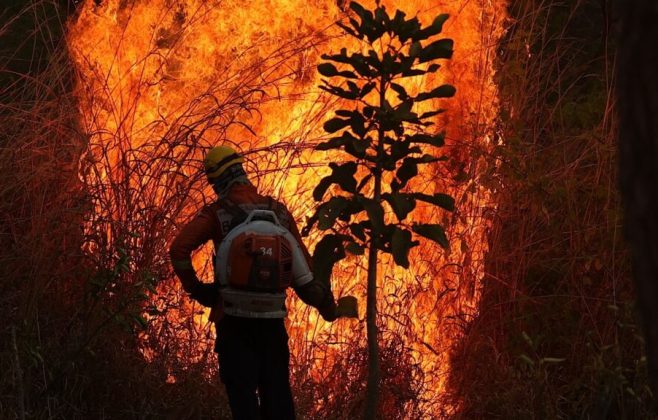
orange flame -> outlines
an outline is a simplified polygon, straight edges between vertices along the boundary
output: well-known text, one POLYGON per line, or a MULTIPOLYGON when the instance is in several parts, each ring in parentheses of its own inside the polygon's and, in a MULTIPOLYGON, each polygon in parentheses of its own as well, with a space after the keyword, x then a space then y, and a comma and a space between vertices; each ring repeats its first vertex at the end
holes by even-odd
MULTIPOLYGON (((114 223, 126 222, 126 209, 160 206, 181 192, 180 185, 194 187, 184 191, 186 206, 178 213, 165 216, 180 222, 195 213, 211 193, 198 173, 203 148, 224 141, 232 141, 247 156, 247 167, 259 189, 286 202, 298 221, 304 220, 316 206, 309 194, 324 172, 325 162, 339 157, 310 151, 324 135, 320 126, 337 104, 317 88, 321 79, 315 69, 322 53, 335 51, 354 42, 342 36, 333 23, 345 14, 335 3, 316 0, 279 0, 246 2, 233 0, 107 0, 99 3, 89 0, 81 5, 78 17, 69 25, 68 42, 79 74, 77 88, 82 123, 89 137, 88 168, 82 175, 89 186, 107 185, 108 194, 96 196, 96 210, 114 223), (169 141, 168 155, 179 160, 176 174, 126 171, 141 162, 137 156, 152 156, 163 151, 162 139, 169 141), (109 186, 120 182, 127 184, 126 191, 149 191, 120 203, 109 186), (192 177, 186 185, 178 181, 192 177)), ((400 339, 405 353, 398 356, 419 367, 415 373, 424 414, 440 413, 439 403, 449 369, 449 350, 460 335, 460 327, 476 313, 492 208, 492 192, 485 180, 495 168, 484 157, 494 144, 494 123, 497 113, 497 91, 493 80, 496 45, 503 32, 506 0, 458 1, 418 0, 400 2, 384 1, 389 11, 399 8, 427 23, 438 13, 450 13, 443 35, 455 39, 455 56, 436 74, 407 82, 409 91, 450 82, 458 88, 455 99, 426 105, 449 110, 435 121, 447 130, 449 167, 434 166, 418 177, 413 187, 428 193, 447 192, 455 197, 458 209, 453 215, 422 206, 412 214, 413 220, 437 221, 447 226, 452 249, 447 253, 426 242, 410 255, 411 270, 396 268, 388 258, 381 258, 380 305, 383 343, 400 339)), ((345 321, 329 324, 291 295, 288 328, 291 339, 294 379, 306 375, 317 382, 330 381, 331 365, 365 343, 365 324, 345 321), (301 366, 312 367, 308 373, 301 366)), ((360 297, 361 315, 365 309, 365 261, 353 256, 334 270, 333 287, 335 296, 351 294, 360 297)), ((195 256, 195 264, 208 277, 208 250, 195 256)), ((207 325, 207 313, 194 318, 199 326, 207 325)), ((313 232, 307 245, 312 248, 319 232, 313 232)), ((152 354, 146 343, 145 354, 152 354)))

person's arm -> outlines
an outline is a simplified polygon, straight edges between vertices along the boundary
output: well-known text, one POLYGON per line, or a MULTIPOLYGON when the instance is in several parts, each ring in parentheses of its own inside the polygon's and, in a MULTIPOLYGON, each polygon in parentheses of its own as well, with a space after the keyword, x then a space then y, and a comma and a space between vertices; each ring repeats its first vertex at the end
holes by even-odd
MULTIPOLYGON (((333 321, 337 318, 336 307, 336 303, 333 294, 329 285, 314 278, 312 281, 302 286, 294 287, 295 292, 305 304, 315 307, 320 313, 323 318, 328 321, 333 321)), ((300 244, 303 253, 308 263, 310 269, 312 270, 312 259, 309 252, 302 239, 300 233, 292 215, 288 212, 290 223, 289 230, 295 239, 300 244)))
POLYGON ((191 256, 192 252, 208 241, 212 239, 218 228, 216 219, 209 208, 204 208, 192 221, 185 225, 170 245, 170 258, 174 271, 180 280, 185 291, 189 293, 191 298, 196 300, 203 305, 208 307, 213 306, 217 303, 218 294, 216 285, 200 282, 192 265, 192 260, 191 256))
POLYGON ((312 280, 312 281, 302 286, 293 288, 302 301, 306 304, 315 307, 326 321, 334 321, 338 316, 336 309, 337 307, 331 290, 323 283, 315 279, 312 280))

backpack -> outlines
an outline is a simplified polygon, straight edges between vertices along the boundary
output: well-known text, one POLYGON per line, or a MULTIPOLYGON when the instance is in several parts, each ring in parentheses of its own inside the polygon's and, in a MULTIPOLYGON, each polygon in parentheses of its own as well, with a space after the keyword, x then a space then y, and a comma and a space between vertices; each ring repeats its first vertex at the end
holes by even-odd
POLYGON ((220 201, 221 208, 229 214, 218 214, 224 236, 216 250, 215 263, 215 282, 219 284, 222 307, 226 314, 251 318, 281 318, 286 316, 285 301, 286 289, 291 286, 302 286, 313 279, 300 245, 293 236, 280 222, 276 214, 272 209, 272 199, 268 206, 249 204, 238 206, 227 200, 220 201))

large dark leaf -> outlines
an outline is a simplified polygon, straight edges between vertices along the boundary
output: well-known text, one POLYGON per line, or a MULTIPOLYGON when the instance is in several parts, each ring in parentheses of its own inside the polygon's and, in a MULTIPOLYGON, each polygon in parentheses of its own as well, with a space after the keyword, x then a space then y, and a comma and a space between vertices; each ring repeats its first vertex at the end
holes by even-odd
POLYGON ((411 248, 412 248, 419 243, 411 240, 411 232, 395 226, 392 236, 391 243, 392 253, 396 264, 405 268, 409 267, 408 255, 411 248))
POLYGON ((341 117, 345 117, 348 118, 352 116, 355 111, 345 110, 341 109, 335 111, 335 114, 341 117))
POLYGON ((322 54, 321 57, 322 59, 334 61, 336 62, 348 64, 350 62, 350 58, 347 55, 347 50, 346 48, 342 48, 339 54, 332 54, 334 55, 326 54, 322 54))
POLYGON ((350 125, 353 132, 357 135, 361 137, 365 136, 366 133, 365 120, 364 116, 359 113, 355 111, 350 119, 350 125))
POLYGON ((353 177, 357 169, 357 162, 348 162, 341 165, 331 162, 329 165, 332 170, 332 174, 322 178, 316 187, 313 192, 313 196, 316 201, 321 201, 325 193, 330 186, 335 183, 337 184, 345 191, 354 193, 356 190, 357 180, 353 177))
POLYGON ((441 33, 444 24, 450 16, 447 14, 441 14, 434 19, 433 23, 429 26, 421 30, 416 36, 413 40, 418 40, 430 38, 430 37, 441 33))
POLYGON ((395 11, 395 16, 393 16, 393 20, 391 20, 391 24, 394 25, 401 25, 404 23, 404 19, 407 14, 403 12, 403 11, 399 9, 395 11))
POLYGON ((324 150, 338 149, 342 146, 346 152, 355 157, 361 159, 366 156, 366 152, 372 141, 370 137, 366 137, 362 140, 354 136, 349 130, 345 130, 339 136, 331 138, 330 139, 315 146, 315 150, 326 151, 324 150))
POLYGON ((331 186, 333 182, 332 175, 330 175, 323 178, 319 181, 317 186, 313 189, 313 196, 316 201, 321 201, 327 189, 331 186))
POLYGON ((450 211, 454 211, 455 207, 455 202, 454 198, 446 194, 440 193, 436 193, 433 195, 429 195, 421 193, 414 193, 413 195, 416 199, 436 205, 446 210, 450 211))
POLYGON ((348 57, 346 48, 342 48, 340 53, 331 55, 329 54, 325 54, 321 55, 321 58, 327 60, 345 64, 351 65, 358 74, 364 77, 371 77, 377 75, 368 67, 367 57, 360 53, 355 53, 349 56, 348 57))
POLYGON ((429 144, 438 147, 444 146, 445 134, 444 132, 441 133, 432 135, 426 134, 420 133, 422 134, 415 134, 408 137, 409 141, 414 143, 429 144))
POLYGON ((346 82, 350 92, 358 96, 360 94, 360 90, 359 86, 355 83, 349 80, 346 82))
POLYGON ((315 146, 315 150, 322 151, 330 150, 339 148, 347 142, 347 139, 343 136, 339 137, 334 137, 330 139, 315 146))
MULTIPOLYGON (((336 114, 342 117, 347 117, 349 120, 349 122, 352 132, 357 135, 361 138, 363 138, 367 132, 366 127, 366 118, 361 111, 357 109, 352 111, 342 110, 336 111, 336 114)), ((350 139, 357 139, 349 133, 348 133, 350 139)))
POLYGON ((357 99, 359 96, 358 92, 354 92, 348 91, 340 87, 331 85, 327 83, 324 85, 319 86, 320 89, 328 92, 334 95, 345 99, 352 100, 357 99))
POLYGON ((388 26, 390 22, 390 18, 383 7, 379 6, 375 11, 374 17, 379 26, 387 27, 388 26))
POLYGON ((449 242, 445 233, 444 229, 441 225, 437 224, 414 224, 411 229, 416 233, 433 241, 437 243, 446 249, 449 249, 449 242))
POLYGON ((359 96, 362 98, 366 96, 368 94, 375 88, 376 84, 377 83, 371 82, 364 84, 362 88, 361 89, 359 96))
POLYGON ((330 286, 330 280, 334 264, 346 256, 343 244, 344 239, 350 239, 344 235, 335 235, 331 234, 323 237, 317 244, 312 258, 313 262, 313 270, 314 278, 330 286))
POLYGON ((364 140, 360 140, 350 135, 350 139, 346 143, 344 147, 345 151, 351 155, 359 159, 366 158, 366 152, 371 143, 371 139, 367 136, 364 140))
POLYGON ((414 57, 414 58, 418 56, 422 50, 422 46, 420 42, 414 42, 410 45, 408 55, 409 53, 409 57, 414 57))
POLYGON ((329 63, 322 63, 317 66, 318 70, 319 73, 324 76, 329 77, 335 76, 339 74, 338 70, 337 69, 333 64, 329 63))
POLYGON ((418 117, 420 120, 428 118, 444 113, 446 111, 443 109, 438 109, 438 110, 426 112, 422 114, 418 117))
POLYGON ((423 101, 428 99, 437 98, 446 98, 455 96, 456 91, 455 87, 451 85, 446 84, 436 88, 429 92, 420 93, 415 97, 416 101, 423 101))
POLYGON ((328 201, 319 206, 317 210, 318 225, 318 229, 325 230, 332 228, 336 220, 349 205, 350 204, 350 200, 344 197, 333 197, 328 201))
POLYGON ((365 62, 371 67, 379 72, 383 71, 382 70, 382 63, 379 58, 378 54, 373 50, 368 50, 368 55, 364 57, 365 62))
POLYGON ((370 68, 368 63, 365 57, 361 54, 353 54, 348 61, 348 62, 355 70, 358 74, 364 77, 372 77, 378 74, 370 68))
POLYGON ((382 25, 375 21, 374 17, 371 11, 366 9, 362 6, 355 2, 351 2, 350 7, 361 19, 361 23, 358 28, 358 33, 365 35, 370 42, 372 42, 384 33, 384 29, 382 25))
POLYGON ((414 158, 406 158, 401 165, 396 174, 396 176, 400 182, 401 188, 405 186, 410 179, 414 177, 418 174, 417 164, 414 158))
POLYGON ((346 246, 345 245, 345 250, 354 255, 363 255, 365 250, 363 246, 355 242, 348 242, 346 246))
POLYGON ((361 223, 353 223, 349 225, 349 228, 351 232, 354 236, 362 241, 366 241, 365 227, 363 222, 359 222, 361 223))
POLYGON ((357 214, 363 211, 362 205, 357 199, 361 194, 355 194, 355 196, 351 197, 348 204, 346 208, 342 210, 342 211, 338 218, 345 222, 349 222, 353 214, 357 214))
POLYGON ((338 74, 338 76, 351 79, 357 79, 358 77, 357 75, 350 71, 340 71, 338 74))
POLYGON ((365 9, 361 4, 357 3, 359 2, 351 1, 349 7, 363 20, 365 16, 371 20, 373 19, 372 13, 369 10, 365 9))
POLYGON ((368 215, 369 219, 374 229, 379 231, 383 230, 384 226, 384 212, 382 207, 380 203, 375 200, 366 198, 364 197, 360 197, 359 200, 362 204, 368 215))
POLYGON ((347 33, 357 38, 362 39, 363 39, 363 35, 358 33, 357 34, 358 27, 358 23, 353 19, 349 19, 355 23, 352 24, 354 28, 351 28, 344 24, 340 22, 335 23, 347 33))
POLYGON ((452 57, 453 53, 453 47, 454 43, 452 39, 441 39, 424 47, 418 57, 419 63, 422 63, 434 60, 435 59, 448 59, 452 57))
POLYGON ((420 24, 418 18, 414 17, 413 19, 407 20, 396 28, 395 32, 400 40, 404 43, 405 42, 416 35, 420 29, 420 24))
POLYGON ((349 119, 336 118, 332 118, 325 122, 323 126, 324 130, 329 133, 333 133, 351 124, 349 119))
POLYGON ((417 69, 408 69, 410 70, 403 71, 401 74, 402 77, 409 77, 422 75, 426 74, 426 71, 425 70, 417 69))
POLYGON ((397 62, 393 64, 392 71, 393 75, 401 74, 406 72, 412 69, 416 57, 406 57, 403 53, 399 53, 397 62))
MULTIPOLYGON (((422 150, 417 146, 411 146, 410 140, 407 139, 403 140, 393 141, 390 150, 390 160, 391 164, 395 165, 398 160, 405 158, 412 154, 421 153, 422 150)), ((393 170, 394 168, 386 168, 389 170, 393 170)))
POLYGON ((376 113, 377 109, 377 108, 370 106, 364 106, 362 110, 364 116, 368 119, 372 118, 376 113))
POLYGON ((416 206, 416 202, 413 196, 409 194, 401 193, 387 193, 382 196, 391 206, 398 220, 398 221, 402 222, 407 216, 416 206))
POLYGON ((396 33, 400 30, 401 26, 405 23, 405 18, 406 14, 402 11, 398 9, 398 10, 395 11, 395 14, 389 25, 390 30, 396 33))
POLYGON ((409 97, 404 87, 400 85, 395 83, 391 83, 391 89, 395 91, 398 95, 398 99, 399 98, 404 101, 405 100, 409 97))
POLYGON ((443 156, 434 156, 429 154, 425 154, 418 158, 410 158, 408 159, 418 164, 423 164, 437 162, 446 160, 447 158, 443 156))
POLYGON ((413 106, 413 100, 408 100, 400 103, 396 108, 394 112, 394 117, 396 121, 405 121, 417 118, 417 114, 416 114, 411 111, 413 106))
POLYGON ((357 180, 353 177, 357 169, 357 162, 348 162, 341 165, 330 163, 329 167, 330 166, 333 170, 333 174, 334 182, 338 184, 345 191, 354 193, 356 190, 357 180))

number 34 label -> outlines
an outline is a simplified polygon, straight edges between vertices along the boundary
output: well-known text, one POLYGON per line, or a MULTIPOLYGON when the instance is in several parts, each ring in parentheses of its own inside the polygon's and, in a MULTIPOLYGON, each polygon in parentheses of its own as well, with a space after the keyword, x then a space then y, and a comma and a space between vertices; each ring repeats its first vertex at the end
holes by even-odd
POLYGON ((273 250, 270 246, 269 248, 264 247, 260 247, 261 253, 262 255, 266 255, 271 256, 273 255, 273 250))

